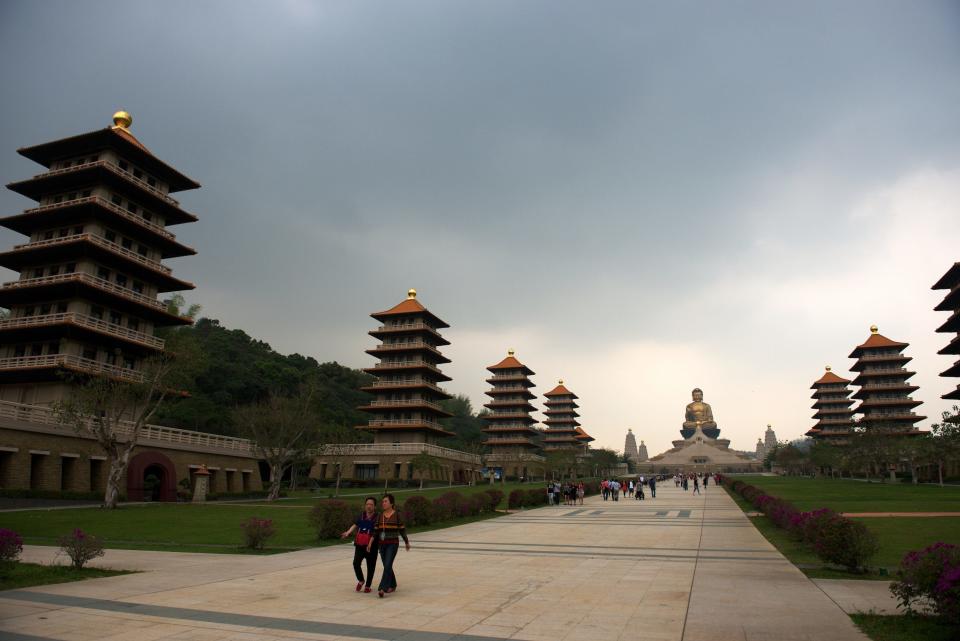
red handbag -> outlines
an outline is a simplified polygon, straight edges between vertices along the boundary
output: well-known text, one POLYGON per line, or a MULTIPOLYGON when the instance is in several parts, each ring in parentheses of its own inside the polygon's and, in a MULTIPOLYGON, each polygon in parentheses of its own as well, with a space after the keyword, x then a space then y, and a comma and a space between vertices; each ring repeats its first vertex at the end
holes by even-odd
POLYGON ((366 547, 370 543, 371 537, 370 533, 366 532, 358 532, 355 539, 355 545, 366 547))

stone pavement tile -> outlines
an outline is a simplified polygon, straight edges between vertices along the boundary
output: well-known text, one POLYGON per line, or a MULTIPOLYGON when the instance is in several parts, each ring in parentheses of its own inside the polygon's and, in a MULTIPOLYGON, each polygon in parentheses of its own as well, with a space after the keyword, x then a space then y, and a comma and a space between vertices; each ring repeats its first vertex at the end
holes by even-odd
POLYGON ((813 579, 813 582, 847 613, 869 613, 893 615, 904 613, 890 590, 890 583, 881 581, 823 579, 813 579))

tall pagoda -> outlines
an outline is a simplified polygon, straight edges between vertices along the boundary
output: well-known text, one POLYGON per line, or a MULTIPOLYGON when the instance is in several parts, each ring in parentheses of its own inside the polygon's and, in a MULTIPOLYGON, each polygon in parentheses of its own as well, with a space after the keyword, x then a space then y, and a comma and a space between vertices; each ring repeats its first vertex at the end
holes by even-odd
POLYGON ((595 440, 594 438, 585 432, 580 426, 575 428, 577 442, 581 449, 581 453, 585 455, 588 453, 590 445, 589 444, 595 440))
POLYGON ((156 327, 190 324, 191 320, 169 312, 157 294, 193 289, 195 285, 175 277, 162 259, 196 254, 193 249, 179 242, 167 227, 197 221, 197 217, 183 209, 170 193, 199 188, 199 184, 154 156, 131 132, 132 117, 122 110, 113 116, 114 126, 17 150, 21 155, 45 167, 44 172, 6 186, 13 191, 37 202, 37 206, 0 219, 0 225, 30 237, 28 241, 0 254, 0 266, 19 272, 19 279, 0 285, 0 306, 9 309, 9 317, 0 320, 0 400, 47 405, 64 397, 69 387, 61 374, 101 375, 127 381, 142 381, 143 359, 164 350, 164 341, 153 334, 156 327))
POLYGON ((850 381, 839 376, 831 371, 831 366, 827 366, 824 373, 811 387, 814 391, 812 397, 815 401, 812 407, 816 412, 813 417, 818 421, 805 435, 818 439, 830 439, 849 436, 853 426, 852 417, 854 413, 850 406, 855 402, 850 396, 849 386, 850 381))
POLYGON ((565 387, 561 379, 557 386, 545 394, 546 399, 545 403, 546 409, 543 413, 548 417, 543 422, 547 427, 543 437, 543 442, 545 451, 568 450, 576 450, 580 448, 582 441, 578 439, 579 434, 577 429, 581 424, 576 420, 579 415, 576 411, 578 407, 576 401, 578 397, 565 387))
POLYGON ((861 386, 852 397, 862 401, 855 411, 863 415, 859 424, 868 431, 881 431, 893 434, 921 434, 914 424, 926 418, 915 413, 913 409, 923 402, 911 399, 910 394, 920 388, 907 381, 916 374, 904 367, 912 359, 901 352, 910 344, 894 341, 878 333, 876 325, 870 327, 871 334, 865 342, 855 348, 849 357, 857 360, 850 369, 858 373, 852 384, 861 386))
POLYGON ((439 420, 452 415, 441 407, 439 402, 452 397, 437 384, 451 379, 439 369, 439 365, 451 361, 439 351, 439 347, 450 343, 440 335, 439 330, 450 326, 419 303, 415 289, 410 289, 406 300, 387 310, 370 314, 383 325, 368 334, 381 340, 381 344, 366 352, 380 360, 375 367, 363 369, 377 378, 373 384, 362 389, 373 394, 375 400, 357 409, 373 414, 367 424, 357 428, 374 433, 374 443, 436 443, 441 437, 453 436, 440 425, 439 420))
POLYGON ((485 393, 492 398, 484 407, 490 411, 483 417, 487 424, 483 431, 488 435, 484 444, 491 449, 487 459, 488 463, 500 465, 505 479, 509 468, 504 468, 504 464, 513 464, 511 476, 528 478, 529 474, 523 463, 532 459, 539 447, 535 439, 538 433, 532 426, 538 422, 529 414, 536 409, 530 402, 535 396, 529 389, 535 386, 528 378, 535 373, 515 357, 515 352, 511 349, 505 359, 487 368, 492 376, 485 381, 493 387, 485 393))
MULTIPOLYGON (((952 313, 945 323, 935 330, 939 333, 957 334, 945 347, 938 351, 938 354, 960 356, 960 262, 957 262, 939 279, 932 289, 937 290, 949 290, 942 302, 935 307, 935 311, 948 311, 952 313)), ((952 366, 939 375, 943 377, 960 377, 960 358, 952 366)), ((960 400, 960 384, 954 389, 941 397, 946 400, 960 400)))

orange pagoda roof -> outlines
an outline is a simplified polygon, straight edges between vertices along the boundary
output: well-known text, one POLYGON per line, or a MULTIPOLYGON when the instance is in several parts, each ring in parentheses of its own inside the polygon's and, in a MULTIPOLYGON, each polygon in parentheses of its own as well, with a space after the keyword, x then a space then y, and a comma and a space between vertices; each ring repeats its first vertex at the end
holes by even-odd
POLYGON ((846 384, 851 382, 833 373, 830 366, 826 366, 824 375, 812 384, 811 389, 815 389, 822 384, 835 384, 837 383, 846 384))
POLYGON ((575 399, 578 397, 565 387, 562 380, 561 380, 555 388, 548 392, 543 395, 548 396, 570 396, 575 399))
POLYGON ((383 321, 392 316, 416 314, 423 314, 430 317, 434 323, 438 328, 446 328, 450 326, 431 312, 420 303, 416 298, 416 290, 410 288, 407 299, 387 310, 371 314, 372 317, 378 320, 383 321))
POLYGON ((487 367, 489 371, 517 369, 523 370, 523 373, 529 376, 536 374, 531 369, 523 364, 514 356, 514 350, 508 350, 508 356, 498 363, 487 367))
POLYGON ((596 440, 585 432, 581 427, 577 427, 575 431, 576 431, 576 438, 583 441, 590 442, 596 440))
POLYGON ((894 341, 878 333, 876 325, 870 327, 871 334, 869 338, 863 343, 855 348, 848 358, 860 358, 864 349, 891 347, 901 349, 908 347, 908 343, 894 341))

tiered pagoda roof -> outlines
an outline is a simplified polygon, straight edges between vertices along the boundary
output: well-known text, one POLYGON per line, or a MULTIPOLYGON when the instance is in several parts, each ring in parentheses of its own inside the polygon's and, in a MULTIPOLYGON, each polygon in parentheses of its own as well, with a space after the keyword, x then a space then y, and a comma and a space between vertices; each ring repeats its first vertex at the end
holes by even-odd
POLYGON ((366 425, 358 426, 358 429, 373 431, 376 442, 393 442, 398 439, 405 441, 432 442, 438 438, 453 435, 440 425, 439 420, 452 415, 441 407, 440 401, 452 398, 438 383, 452 380, 439 369, 439 364, 451 362, 439 351, 439 347, 450 344, 439 333, 447 324, 424 307, 416 298, 416 290, 410 289, 406 300, 387 310, 370 315, 384 325, 368 333, 381 340, 381 344, 366 353, 380 359, 379 364, 363 370, 378 377, 373 384, 362 389, 376 396, 368 405, 357 408, 373 415, 366 425))
POLYGON ((575 411, 578 407, 576 401, 578 397, 565 387, 561 379, 557 386, 545 394, 546 399, 545 403, 546 409, 543 413, 548 417, 542 422, 548 427, 543 436, 544 449, 548 451, 568 449, 578 449, 582 444, 577 429, 581 424, 576 420, 580 415, 575 411))
MULTIPOLYGON (((945 323, 935 330, 940 333, 957 334, 945 347, 938 351, 938 354, 945 355, 960 356, 960 262, 956 262, 939 280, 931 289, 938 290, 949 290, 941 303, 935 307, 935 311, 947 311, 952 313, 945 323)), ((953 378, 960 377, 960 357, 954 364, 939 375, 953 378)), ((947 400, 960 400, 960 384, 954 389, 941 397, 947 400)))
POLYGON ((826 366, 824 375, 810 386, 814 391, 812 398, 816 401, 812 407, 816 412, 813 417, 819 421, 805 435, 817 438, 830 438, 848 436, 852 430, 853 422, 852 417, 854 413, 850 406, 855 402, 850 398, 849 381, 833 373, 830 366, 826 366))
POLYGON ((37 202, 37 206, 0 219, 0 225, 29 236, 29 241, 0 254, 0 265, 20 272, 19 279, 0 285, 0 306, 10 309, 9 317, 0 321, 0 383, 59 382, 59 370, 107 376, 123 380, 142 380, 141 360, 164 349, 164 342, 153 334, 155 327, 188 324, 193 320, 169 312, 166 305, 156 298, 159 293, 194 289, 194 284, 175 277, 161 259, 197 253, 179 242, 167 226, 197 221, 170 193, 199 188, 199 184, 157 158, 131 132, 132 117, 123 111, 114 114, 114 126, 17 150, 20 154, 44 166, 47 170, 28 179, 7 184, 8 188, 37 202))
POLYGON ((514 454, 519 459, 523 453, 532 452, 540 447, 535 440, 538 433, 532 426, 538 421, 529 415, 536 409, 530 402, 535 396, 529 389, 535 386, 528 378, 535 373, 515 357, 514 351, 510 350, 506 358, 498 363, 487 368, 493 375, 485 381, 493 387, 485 393, 492 399, 483 406, 490 411, 483 416, 488 425, 483 430, 487 435, 487 440, 483 443, 490 448, 493 458, 507 460, 514 454))
POLYGON ((861 401, 855 412, 863 415, 859 424, 867 430, 875 430, 898 434, 920 434, 914 424, 926 418, 912 411, 923 402, 914 400, 909 395, 919 388, 907 382, 916 373, 906 369, 905 365, 912 359, 901 352, 910 344, 894 341, 880 334, 876 326, 870 326, 871 335, 865 342, 855 348, 849 357, 857 360, 850 370, 858 373, 852 383, 861 387, 852 397, 861 401))

